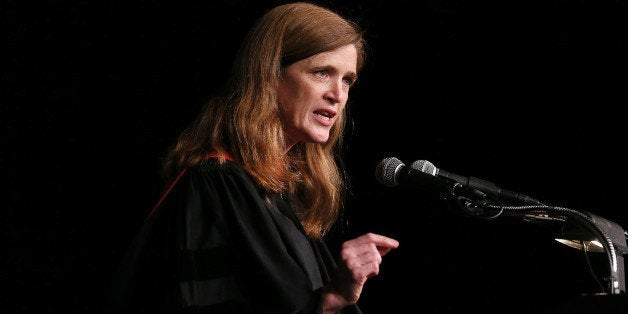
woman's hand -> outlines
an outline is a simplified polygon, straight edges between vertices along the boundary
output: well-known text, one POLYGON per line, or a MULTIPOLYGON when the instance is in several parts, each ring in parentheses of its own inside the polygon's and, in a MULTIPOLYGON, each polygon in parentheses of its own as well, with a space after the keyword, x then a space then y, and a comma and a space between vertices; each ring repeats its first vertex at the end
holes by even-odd
POLYGON ((397 240, 381 235, 372 233, 368 233, 361 236, 343 243, 340 253, 340 259, 337 271, 332 280, 323 290, 323 309, 325 313, 333 313, 348 305, 356 303, 360 296, 364 285, 368 279, 379 273, 379 266, 382 261, 382 257, 391 250, 400 246, 397 240))

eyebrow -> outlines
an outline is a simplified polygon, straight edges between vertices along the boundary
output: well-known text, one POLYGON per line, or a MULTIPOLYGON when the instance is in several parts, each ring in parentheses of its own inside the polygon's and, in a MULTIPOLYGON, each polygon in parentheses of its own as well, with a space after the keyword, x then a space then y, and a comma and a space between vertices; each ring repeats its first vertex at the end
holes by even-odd
POLYGON ((352 71, 348 73, 347 72, 347 76, 351 77, 354 82, 356 82, 358 79, 358 74, 356 72, 352 72, 352 71))
POLYGON ((354 84, 358 79, 358 75, 355 71, 351 71, 344 73, 340 72, 338 68, 335 66, 331 64, 325 64, 323 65, 315 66, 313 65, 314 68, 319 70, 324 69, 322 70, 333 71, 336 73, 340 74, 344 77, 350 77, 353 81, 354 84))
MULTIPOLYGON (((358 78, 358 74, 357 73, 353 71, 348 71, 350 72, 342 73, 343 78, 344 77, 351 77, 355 82, 358 78)), ((321 67, 323 69, 332 70, 336 72, 337 73, 341 73, 338 69, 338 68, 332 65, 331 65, 328 64, 321 67)))

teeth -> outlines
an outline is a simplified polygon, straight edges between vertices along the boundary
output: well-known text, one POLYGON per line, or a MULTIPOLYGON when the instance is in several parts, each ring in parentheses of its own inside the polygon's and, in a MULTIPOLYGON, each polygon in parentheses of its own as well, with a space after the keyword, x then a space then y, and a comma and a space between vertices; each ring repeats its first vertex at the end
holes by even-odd
POLYGON ((328 114, 322 113, 316 113, 316 114, 324 117, 328 119, 331 119, 330 116, 326 115, 328 114))

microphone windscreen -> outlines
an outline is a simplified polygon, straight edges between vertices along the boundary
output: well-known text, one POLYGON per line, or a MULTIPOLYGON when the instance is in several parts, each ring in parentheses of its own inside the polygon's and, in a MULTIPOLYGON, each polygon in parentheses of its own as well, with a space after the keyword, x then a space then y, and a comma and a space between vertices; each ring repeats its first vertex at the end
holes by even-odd
POLYGON ((387 157, 380 161, 380 163, 376 166, 375 175, 378 181, 382 184, 386 186, 392 187, 398 185, 398 184, 395 178, 397 171, 399 167, 405 165, 402 161, 397 158, 393 157, 387 157))
POLYGON ((411 164, 411 168, 436 176, 438 173, 438 168, 436 168, 434 164, 426 160, 416 160, 411 164))

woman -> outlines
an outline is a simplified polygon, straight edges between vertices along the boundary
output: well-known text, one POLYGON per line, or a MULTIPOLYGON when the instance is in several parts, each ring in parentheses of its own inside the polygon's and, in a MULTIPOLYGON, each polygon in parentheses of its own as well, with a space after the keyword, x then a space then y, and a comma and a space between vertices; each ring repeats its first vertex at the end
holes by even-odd
POLYGON ((350 90, 365 60, 365 43, 360 28, 328 9, 310 3, 293 3, 278 6, 268 11, 249 32, 236 58, 225 93, 210 100, 197 119, 181 134, 164 159, 164 172, 170 184, 131 247, 122 268, 112 301, 111 312, 217 313, 360 313, 357 303, 367 279, 378 274, 382 256, 398 246, 396 239, 370 233, 342 243, 339 259, 332 258, 325 244, 325 236, 339 217, 345 188, 345 177, 337 162, 344 126, 347 119, 345 110, 350 90))

